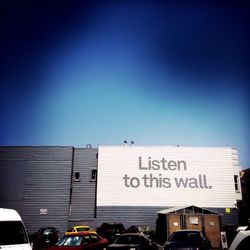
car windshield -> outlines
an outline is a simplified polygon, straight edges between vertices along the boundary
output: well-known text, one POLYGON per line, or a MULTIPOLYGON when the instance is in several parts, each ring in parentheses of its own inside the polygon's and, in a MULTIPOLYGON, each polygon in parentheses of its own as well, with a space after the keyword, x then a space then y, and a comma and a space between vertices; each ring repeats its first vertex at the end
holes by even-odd
POLYGON ((4 221, 0 222, 0 245, 5 245, 20 244, 24 244, 28 243, 28 241, 24 227, 21 221, 4 221))
POLYGON ((201 236, 199 232, 175 232, 170 236, 169 241, 197 241, 201 240, 201 236))
POLYGON ((117 244, 141 244, 147 240, 145 238, 143 241, 143 238, 137 235, 123 235, 119 237, 118 237, 114 243, 117 244))
POLYGON ((153 230, 148 226, 145 226, 141 225, 143 226, 138 226, 138 231, 141 232, 148 232, 153 230))
POLYGON ((52 233, 56 231, 55 230, 54 228, 48 228, 44 229, 43 233, 46 234, 52 233))
POLYGON ((59 246, 77 246, 81 245, 83 238, 80 236, 65 236, 60 239, 59 240, 56 245, 59 246))

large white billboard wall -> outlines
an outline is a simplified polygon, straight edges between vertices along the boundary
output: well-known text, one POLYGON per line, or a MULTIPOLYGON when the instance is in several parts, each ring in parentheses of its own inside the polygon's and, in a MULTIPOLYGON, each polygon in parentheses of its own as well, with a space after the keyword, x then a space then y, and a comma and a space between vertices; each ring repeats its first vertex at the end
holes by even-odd
POLYGON ((234 183, 235 168, 237 168, 238 161, 232 158, 237 158, 237 151, 231 148, 222 148, 206 147, 202 148, 186 147, 152 147, 130 146, 113 147, 111 146, 99 146, 98 161, 97 206, 163 206, 161 207, 194 205, 204 207, 234 207, 236 203, 236 193, 234 183))

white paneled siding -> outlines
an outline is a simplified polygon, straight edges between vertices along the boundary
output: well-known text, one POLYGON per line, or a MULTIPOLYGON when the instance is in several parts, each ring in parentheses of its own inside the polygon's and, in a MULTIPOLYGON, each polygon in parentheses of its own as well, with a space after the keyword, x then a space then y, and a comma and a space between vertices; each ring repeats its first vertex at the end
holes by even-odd
POLYGON ((230 148, 208 147, 167 147, 163 146, 155 147, 129 146, 99 146, 98 169, 97 206, 151 206, 164 207, 192 205, 217 208, 230 207, 234 207, 238 198, 240 198, 240 194, 235 191, 234 178, 234 174, 239 174, 238 157, 237 150, 230 148))

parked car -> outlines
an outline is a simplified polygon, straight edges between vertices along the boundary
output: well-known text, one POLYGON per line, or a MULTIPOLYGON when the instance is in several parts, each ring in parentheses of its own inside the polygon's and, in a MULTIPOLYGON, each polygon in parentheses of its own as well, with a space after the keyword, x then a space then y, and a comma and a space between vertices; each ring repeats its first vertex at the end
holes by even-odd
POLYGON ((108 250, 132 250, 157 250, 158 248, 157 244, 155 243, 151 240, 145 235, 140 233, 126 233, 119 236, 118 237, 114 242, 114 243, 108 246, 107 249, 108 250))
POLYGON ((36 246, 51 246, 58 242, 59 236, 59 231, 54 227, 41 227, 34 235, 34 242, 36 246))
POLYGON ((28 236, 23 222, 20 216, 16 210, 12 209, 0 208, 0 249, 6 249, 4 250, 10 249, 15 250, 13 249, 31 250, 31 246, 29 242, 28 236))
POLYGON ((80 250, 101 250, 105 248, 108 244, 108 240, 104 238, 103 238, 96 233, 95 233, 88 231, 85 231, 81 232, 73 233, 69 235, 65 235, 61 238, 59 240, 56 245, 48 249, 53 250, 65 250, 69 249, 80 250))
POLYGON ((230 250, 246 250, 250 248, 250 230, 245 230, 247 231, 240 230, 233 241, 229 249, 230 250))
POLYGON ((241 226, 237 227, 236 231, 239 232, 239 231, 243 231, 250 230, 250 226, 248 225, 246 226, 241 226))
POLYGON ((74 226, 66 232, 65 231, 65 235, 71 234, 73 233, 87 231, 94 232, 96 231, 89 226, 85 226, 83 225, 81 226, 74 226))
POLYGON ((204 234, 201 231, 197 230, 180 230, 173 232, 168 239, 164 246, 164 250, 173 249, 183 249, 181 250, 188 249, 194 249, 207 250, 211 249, 211 244, 208 238, 206 238, 204 234))
POLYGON ((116 238, 120 235, 125 232, 125 228, 123 224, 121 223, 104 223, 98 228, 97 229, 97 233, 101 236, 107 239, 109 239, 108 240, 110 244, 113 243, 116 238))
POLYGON ((154 240, 155 236, 155 232, 150 226, 146 225, 133 225, 129 227, 126 231, 128 233, 142 233, 149 237, 150 239, 154 240))

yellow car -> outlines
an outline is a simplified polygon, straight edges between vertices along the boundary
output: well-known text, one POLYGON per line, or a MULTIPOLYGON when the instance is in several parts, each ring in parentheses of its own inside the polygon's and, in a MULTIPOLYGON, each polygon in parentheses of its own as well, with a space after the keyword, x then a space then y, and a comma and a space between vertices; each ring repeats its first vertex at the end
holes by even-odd
POLYGON ((65 233, 65 235, 69 235, 74 233, 79 232, 87 231, 92 233, 96 233, 95 229, 94 231, 90 226, 73 226, 72 228, 65 233))

